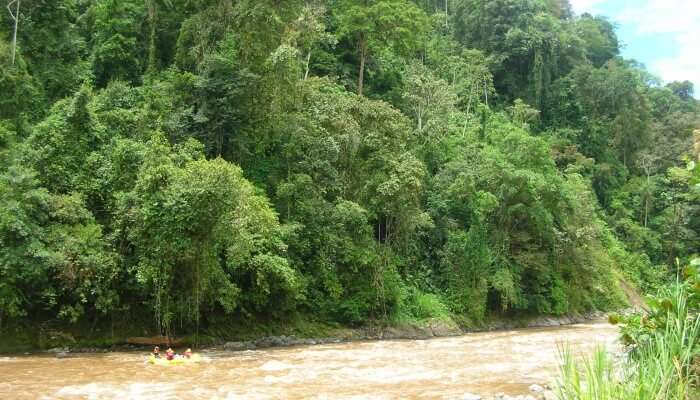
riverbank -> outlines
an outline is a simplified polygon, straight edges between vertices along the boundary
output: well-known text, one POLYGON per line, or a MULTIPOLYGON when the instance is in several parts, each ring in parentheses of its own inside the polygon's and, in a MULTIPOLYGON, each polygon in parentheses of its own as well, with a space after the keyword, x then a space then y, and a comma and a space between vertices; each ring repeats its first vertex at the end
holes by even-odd
POLYGON ((299 321, 284 325, 256 326, 246 330, 239 327, 227 329, 220 328, 213 331, 220 335, 207 334, 196 336, 173 337, 169 338, 157 336, 137 337, 126 335, 106 337, 81 337, 73 333, 56 329, 38 331, 38 341, 31 343, 29 334, 25 332, 20 338, 25 341, 11 340, 0 339, 4 346, 0 348, 0 353, 24 353, 45 352, 54 353, 60 358, 72 353, 95 353, 142 349, 146 349, 154 345, 168 345, 176 347, 220 348, 229 351, 237 351, 258 349, 373 340, 422 340, 439 337, 452 337, 478 332, 511 330, 525 328, 553 327, 581 323, 605 318, 606 314, 601 312, 560 316, 521 316, 510 318, 492 318, 479 324, 458 324, 450 319, 415 321, 351 328, 299 321))
POLYGON ((336 330, 334 334, 325 337, 311 338, 304 338, 293 335, 269 336, 253 340, 239 341, 229 341, 213 346, 223 348, 224 350, 237 351, 276 347, 289 347, 293 346, 375 340, 425 340, 433 338, 462 336, 471 333, 491 331, 503 331, 524 328, 538 328, 563 326, 603 319, 607 315, 598 311, 584 315, 558 316, 543 316, 528 318, 508 319, 510 320, 496 319, 492 320, 480 327, 461 327, 452 321, 425 321, 421 323, 412 323, 396 324, 383 327, 368 327, 353 329, 344 329, 336 330))

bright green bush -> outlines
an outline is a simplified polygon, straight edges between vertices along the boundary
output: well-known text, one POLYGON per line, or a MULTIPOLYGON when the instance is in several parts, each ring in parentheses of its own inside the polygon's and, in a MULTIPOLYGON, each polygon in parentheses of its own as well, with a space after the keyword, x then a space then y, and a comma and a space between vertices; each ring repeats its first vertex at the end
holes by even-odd
POLYGON ((695 399, 700 392, 700 371, 697 366, 700 355, 700 322, 696 300, 692 300, 694 296, 688 285, 679 283, 664 291, 662 302, 651 301, 651 316, 635 316, 624 319, 623 339, 631 345, 626 359, 621 362, 603 349, 599 349, 592 359, 576 360, 569 348, 562 352, 563 364, 559 382, 558 395, 561 400, 686 400, 695 399))

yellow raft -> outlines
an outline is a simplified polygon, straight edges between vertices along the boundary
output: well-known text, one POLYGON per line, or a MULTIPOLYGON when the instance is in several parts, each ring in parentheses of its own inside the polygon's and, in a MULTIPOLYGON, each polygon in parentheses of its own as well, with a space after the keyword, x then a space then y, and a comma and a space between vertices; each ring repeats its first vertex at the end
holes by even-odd
POLYGON ((189 358, 179 357, 172 360, 168 360, 165 358, 157 358, 152 355, 149 356, 148 363, 156 365, 169 366, 184 365, 193 364, 201 362, 201 356, 195 354, 189 358))

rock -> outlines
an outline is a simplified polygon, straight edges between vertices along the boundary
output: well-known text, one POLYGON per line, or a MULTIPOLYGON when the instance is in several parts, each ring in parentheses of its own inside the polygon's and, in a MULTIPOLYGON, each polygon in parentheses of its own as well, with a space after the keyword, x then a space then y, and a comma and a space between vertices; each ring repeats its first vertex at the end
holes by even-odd
POLYGON ((47 352, 52 353, 57 353, 55 354, 62 353, 66 353, 70 350, 69 349, 68 347, 58 347, 47 350, 47 352))
POLYGON ((502 393, 498 393, 494 398, 494 400, 537 400, 537 399, 530 395, 526 395, 510 396, 502 393))
POLYGON ((557 396, 556 395, 553 391, 549 390, 544 392, 543 391, 542 398, 544 400, 557 400, 557 396))
POLYGON ((289 347, 294 346, 298 346, 303 344, 303 341, 299 339, 289 339, 284 342, 283 346, 289 347))
POLYGON ((541 386, 536 384, 534 384, 530 386, 529 387, 530 392, 536 393, 540 393, 544 392, 545 389, 541 386))
POLYGON ((395 327, 387 327, 381 334, 381 338, 387 340, 400 339, 404 338, 404 334, 399 328, 395 327))
POLYGON ((405 325, 398 325, 385 328, 381 333, 381 338, 387 340, 402 339, 421 340, 428 339, 433 337, 433 330, 428 326, 416 326, 407 324, 405 325))
POLYGON ((481 400, 482 398, 481 396, 469 393, 464 393, 461 398, 463 400, 481 400))
POLYGON ((251 350, 256 348, 255 344, 251 343, 253 342, 243 341, 245 342, 228 342, 223 345, 223 348, 226 350, 234 351, 251 350))
POLYGON ((352 336, 351 340, 359 341, 368 340, 378 340, 381 332, 381 330, 370 327, 362 329, 357 329, 353 330, 352 336))
POLYGON ((75 349, 71 349, 71 353, 100 353, 105 352, 105 349, 93 348, 77 348, 75 349))
POLYGON ((153 336, 151 337, 131 337, 126 339, 126 343, 130 345, 145 346, 169 346, 173 347, 178 346, 184 346, 185 344, 181 339, 177 339, 172 337, 164 336, 153 336))
POLYGON ((432 327, 428 326, 421 326, 415 328, 416 337, 414 338, 421 340, 432 338, 434 336, 433 332, 432 327))
POLYGON ((284 346, 296 346, 301 345, 303 344, 303 340, 298 338, 294 335, 290 335, 285 338, 284 342, 284 346))
POLYGON ((462 330, 455 324, 450 322, 436 321, 431 323, 430 328, 433 336, 440 337, 459 336, 463 334, 462 330))
POLYGON ((57 352, 55 355, 55 357, 61 359, 69 357, 67 352, 57 352))
POLYGON ((275 346, 275 345, 278 341, 277 342, 277 338, 271 337, 264 337, 259 339, 254 342, 257 348, 266 348, 275 346))
POLYGON ((294 346, 304 344, 305 340, 299 339, 292 335, 288 336, 283 335, 281 336, 274 336, 264 337, 253 342, 254 346, 259 348, 278 347, 283 347, 294 346))
POLYGON ((488 325, 487 330, 492 331, 497 330, 501 330, 506 329, 505 324, 505 322, 501 320, 496 320, 494 321, 490 321, 488 325))

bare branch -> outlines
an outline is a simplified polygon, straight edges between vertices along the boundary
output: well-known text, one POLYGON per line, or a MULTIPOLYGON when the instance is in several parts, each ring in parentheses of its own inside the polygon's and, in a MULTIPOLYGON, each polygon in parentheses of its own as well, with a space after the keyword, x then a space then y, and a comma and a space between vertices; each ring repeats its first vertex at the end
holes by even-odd
POLYGON ((17 20, 11 9, 12 4, 13 4, 19 0, 12 0, 7 4, 7 8, 10 15, 13 21, 17 20))
POLYGON ((8 3, 7 8, 14 22, 14 28, 12 44, 12 66, 15 62, 16 49, 17 41, 17 36, 19 17, 20 0, 12 0, 8 3), (12 12, 11 7, 15 2, 16 4, 15 14, 12 12))

